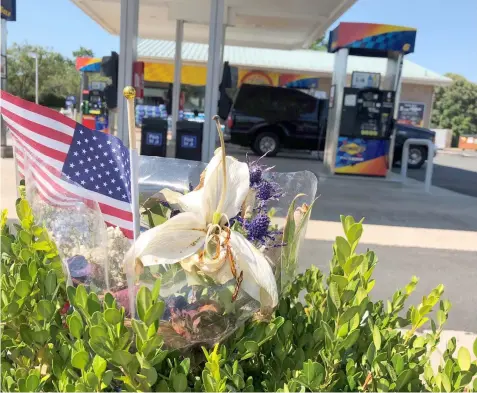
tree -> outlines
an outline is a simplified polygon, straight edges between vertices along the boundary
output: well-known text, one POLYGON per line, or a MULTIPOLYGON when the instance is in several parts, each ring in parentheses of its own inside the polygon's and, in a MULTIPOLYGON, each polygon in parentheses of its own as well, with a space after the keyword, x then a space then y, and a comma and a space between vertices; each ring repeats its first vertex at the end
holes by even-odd
POLYGON ((446 76, 452 79, 452 85, 445 87, 440 87, 435 90, 435 98, 431 121, 433 127, 452 129, 454 136, 456 137, 467 134, 477 134, 477 84, 471 82, 459 74, 447 73, 446 76))
POLYGON ((76 69, 73 61, 56 52, 48 48, 26 44, 19 45, 15 43, 8 49, 8 64, 7 87, 8 91, 15 95, 19 96, 26 99, 33 100, 35 93, 35 61, 30 55, 32 52, 37 54, 39 65, 39 97, 40 103, 48 106, 53 100, 56 104, 52 106, 57 106, 59 102, 64 102, 64 98, 69 95, 77 95, 79 90, 80 76, 76 69))
POLYGON ((72 52, 72 54, 74 58, 81 57, 94 57, 94 53, 91 49, 80 46, 81 47, 77 50, 72 52))
POLYGON ((317 51, 327 51, 328 43, 328 42, 324 35, 323 35, 312 44, 309 49, 317 51))

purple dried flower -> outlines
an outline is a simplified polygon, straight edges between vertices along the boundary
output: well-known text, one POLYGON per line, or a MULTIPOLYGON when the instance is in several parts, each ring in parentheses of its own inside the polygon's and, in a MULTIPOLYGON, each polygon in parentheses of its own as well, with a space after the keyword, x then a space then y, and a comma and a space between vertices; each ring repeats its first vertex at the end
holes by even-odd
POLYGON ((263 214, 259 214, 246 224, 246 228, 248 233, 248 239, 252 241, 256 240, 261 241, 267 237, 269 233, 268 229, 270 224, 270 219, 267 215, 263 214))
POLYGON ((249 167, 250 177, 250 186, 253 187, 257 185, 261 182, 262 178, 262 174, 263 172, 261 166, 257 165, 252 165, 249 167))

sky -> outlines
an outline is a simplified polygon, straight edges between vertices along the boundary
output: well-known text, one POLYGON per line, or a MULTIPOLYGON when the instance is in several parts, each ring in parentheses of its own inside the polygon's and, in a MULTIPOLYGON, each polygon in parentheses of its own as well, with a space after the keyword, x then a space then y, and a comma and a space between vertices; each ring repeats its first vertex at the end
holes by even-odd
MULTIPOLYGON (((417 28, 415 53, 407 56, 408 59, 424 67, 442 74, 449 72, 460 74, 477 84, 477 0, 357 0, 356 4, 347 11, 331 28, 335 26, 339 21, 381 23, 407 26, 417 28)), ((109 34, 79 9, 69 0, 17 0, 17 21, 8 23, 8 44, 17 43, 25 43, 46 46, 72 58, 72 52, 82 46, 92 49, 97 57, 107 56, 112 50, 119 51, 119 38, 109 34)))

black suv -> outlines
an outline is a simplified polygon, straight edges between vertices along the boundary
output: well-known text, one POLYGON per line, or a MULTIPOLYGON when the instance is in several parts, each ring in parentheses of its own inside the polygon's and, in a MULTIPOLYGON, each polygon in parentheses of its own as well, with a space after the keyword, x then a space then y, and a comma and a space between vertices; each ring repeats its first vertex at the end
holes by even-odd
MULTIPOLYGON (((323 151, 325 146, 327 120, 328 112, 328 99, 319 99, 295 89, 255 85, 243 84, 237 92, 226 123, 225 136, 231 143, 252 148, 257 154, 262 155, 268 152, 269 157, 276 155, 282 147, 288 149, 313 150, 323 151)), ((434 139, 435 132, 425 129, 406 125, 396 124, 397 134, 394 157, 394 163, 398 162, 401 156, 404 141, 409 138, 434 139)), ((409 167, 418 168, 423 165, 427 157, 427 148, 423 146, 411 146, 410 150, 409 167)))

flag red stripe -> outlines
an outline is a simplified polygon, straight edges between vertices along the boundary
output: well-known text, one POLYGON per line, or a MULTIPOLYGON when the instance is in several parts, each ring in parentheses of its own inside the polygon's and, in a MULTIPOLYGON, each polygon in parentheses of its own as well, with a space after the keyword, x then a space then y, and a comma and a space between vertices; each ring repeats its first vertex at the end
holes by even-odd
POLYGON ((128 221, 132 221, 133 217, 132 212, 128 212, 103 203, 98 203, 101 211, 105 214, 107 214, 128 221))
POLYGON ((9 124, 10 130, 15 133, 17 137, 21 139, 23 142, 36 150, 41 153, 62 163, 66 160, 67 154, 47 146, 33 140, 27 137, 9 124))
POLYGON ((56 199, 70 202, 72 203, 81 202, 85 199, 80 197, 76 195, 70 193, 66 190, 59 184, 51 179, 43 170, 40 166, 34 163, 29 164, 36 170, 30 172, 34 175, 39 176, 42 181, 51 186, 59 195, 53 195, 56 199))
POLYGON ((49 118, 57 121, 61 123, 74 129, 77 123, 73 120, 52 109, 38 105, 34 103, 20 98, 12 95, 4 91, 1 91, 1 98, 12 104, 35 113, 49 118))
POLYGON ((66 144, 70 145, 73 139, 72 137, 66 134, 45 126, 24 118, 12 112, 5 108, 2 108, 2 112, 9 118, 21 126, 35 133, 55 140, 66 144))

